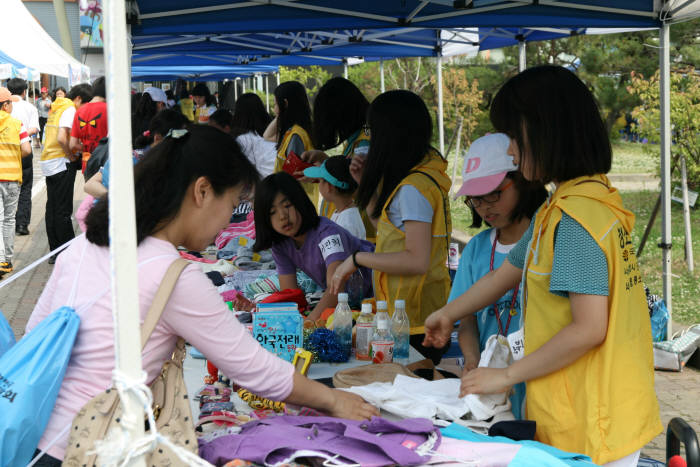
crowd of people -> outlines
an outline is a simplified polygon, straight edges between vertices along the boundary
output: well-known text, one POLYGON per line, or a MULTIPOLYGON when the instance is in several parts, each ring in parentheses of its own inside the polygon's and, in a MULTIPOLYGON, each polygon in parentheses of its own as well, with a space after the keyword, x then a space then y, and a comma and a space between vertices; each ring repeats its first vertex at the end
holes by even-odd
MULTIPOLYGON (((195 251, 204 250, 221 230, 254 212, 257 251, 272 250, 281 289, 297 289, 297 270, 304 272, 325 291, 306 319, 316 320, 325 309, 336 307, 339 292, 351 292, 388 303, 391 315, 395 300, 405 300, 410 326, 410 344, 437 365, 448 348, 455 325, 464 361, 460 395, 509 392, 515 418, 535 420, 538 440, 564 450, 588 454, 598 465, 635 466, 642 447, 662 430, 654 387, 650 328, 643 286, 629 238, 634 220, 605 174, 610 170, 612 154, 606 130, 592 94, 575 74, 561 67, 543 66, 526 70, 506 82, 492 100, 490 116, 495 132, 473 141, 464 161, 461 186, 457 192, 472 212, 473 227, 488 226, 466 245, 453 282, 446 266, 452 228, 446 158, 431 145, 433 124, 428 107, 418 95, 404 90, 387 91, 370 103, 351 81, 336 76, 322 86, 311 106, 302 82, 285 82, 275 89, 273 118, 255 93, 241 94, 232 112, 219 107, 205 84, 199 84, 175 101, 159 88, 148 88, 134 100, 132 119, 141 319, 145 315, 166 269, 178 256, 178 246, 195 251), (506 368, 479 368, 480 355, 492 335, 509 339, 515 362, 506 368)), ((262 349, 224 304, 218 291, 197 266, 189 265, 180 278, 160 322, 143 349, 143 366, 152 381, 180 336, 195 346, 228 377, 262 396, 302 404, 343 418, 367 418, 378 412, 358 396, 325 387, 294 372, 292 366, 262 349)), ((109 159, 84 185, 90 197, 79 220, 86 232, 59 256, 52 274, 28 324, 27 331, 74 295, 76 304, 91 304, 81 316, 81 327, 56 406, 39 448, 46 448, 89 399, 110 386, 114 359, 108 244, 109 159)), ((107 135, 104 80, 78 86, 52 102, 46 121, 41 165, 47 177, 47 232, 52 250, 72 237, 72 191, 76 170, 84 170, 107 135)), ((0 89, 0 125, 13 131, 12 140, 4 135, 0 164, 15 160, 14 177, 0 182, 0 193, 20 192, 23 154, 30 153, 27 126, 9 118, 15 101, 9 90, 0 89)), ((66 446, 66 436, 51 446, 39 465, 59 465, 66 446)), ((4 265, 12 260, 4 219, 4 265)))

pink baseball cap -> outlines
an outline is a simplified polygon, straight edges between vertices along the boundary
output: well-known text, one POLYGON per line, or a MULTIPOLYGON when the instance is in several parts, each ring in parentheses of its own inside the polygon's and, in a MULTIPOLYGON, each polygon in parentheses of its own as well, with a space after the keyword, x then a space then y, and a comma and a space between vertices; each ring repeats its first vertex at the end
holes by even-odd
POLYGON ((465 157, 462 174, 463 184, 454 197, 465 196, 480 196, 491 192, 497 188, 508 172, 517 170, 518 166, 514 164, 513 159, 507 152, 511 139, 503 133, 494 133, 479 138, 472 143, 465 157))

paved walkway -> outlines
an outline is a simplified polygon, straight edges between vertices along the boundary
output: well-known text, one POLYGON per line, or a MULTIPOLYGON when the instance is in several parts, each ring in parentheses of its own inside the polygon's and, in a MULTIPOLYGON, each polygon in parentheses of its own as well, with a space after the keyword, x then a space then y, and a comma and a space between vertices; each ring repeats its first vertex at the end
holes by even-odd
MULTIPOLYGON (((683 417, 700 434, 700 371, 687 367, 682 373, 665 372, 656 372, 656 390, 659 400, 662 421, 665 427, 672 417, 683 417)), ((22 336, 25 325, 33 309, 52 270, 52 266, 44 263, 9 286, 0 290, 0 309, 8 320, 18 338, 22 336)), ((47 253, 48 249, 44 221, 44 209, 46 198, 45 188, 39 187, 33 201, 33 210, 29 236, 16 237, 15 246, 15 272, 19 271, 24 267, 47 253)), ((643 455, 662 460, 665 455, 665 432, 658 436, 643 449, 643 455)), ((75 194, 75 209, 83 198, 82 184, 82 176, 78 175, 76 179, 75 194)), ((35 159, 35 184, 41 180, 38 155, 35 159)), ((76 225, 75 232, 80 232, 76 225)))

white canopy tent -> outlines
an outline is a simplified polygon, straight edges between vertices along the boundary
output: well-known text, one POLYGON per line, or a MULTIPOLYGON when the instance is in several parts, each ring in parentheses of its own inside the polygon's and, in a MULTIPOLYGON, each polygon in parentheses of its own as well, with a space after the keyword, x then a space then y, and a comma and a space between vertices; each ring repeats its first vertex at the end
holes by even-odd
POLYGON ((3 0, 5 4, 5 18, 3 22, 3 34, 0 40, 0 50, 10 57, 38 72, 67 78, 70 85, 88 81, 90 77, 89 67, 84 65, 74 58, 52 39, 26 8, 21 0, 3 0))

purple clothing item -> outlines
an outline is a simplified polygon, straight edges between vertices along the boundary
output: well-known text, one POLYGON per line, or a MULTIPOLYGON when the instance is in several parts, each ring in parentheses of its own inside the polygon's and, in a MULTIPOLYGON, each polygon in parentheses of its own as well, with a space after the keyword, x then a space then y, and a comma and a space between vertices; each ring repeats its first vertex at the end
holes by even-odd
MULTIPOLYGON (((324 217, 320 217, 319 225, 307 233, 305 241, 301 247, 297 248, 292 238, 287 238, 272 247, 272 253, 276 266, 278 274, 296 274, 297 267, 303 271, 325 290, 327 288, 326 275, 327 267, 335 261, 343 261, 357 251, 374 252, 374 245, 367 241, 356 238, 345 229, 324 217)), ((364 267, 360 268, 363 277, 365 298, 372 296, 372 273, 370 269, 364 267)))
POLYGON ((240 433, 220 437, 199 447, 199 456, 218 467, 235 458, 268 465, 292 460, 297 452, 299 457, 315 457, 307 451, 321 452, 331 457, 339 455, 338 461, 370 466, 397 465, 407 466, 424 464, 432 456, 419 454, 414 450, 427 442, 432 435, 433 442, 426 451, 437 450, 441 441, 441 434, 428 419, 416 418, 393 422, 379 417, 374 417, 369 421, 357 421, 328 417, 280 416, 250 422, 244 425, 240 433))

